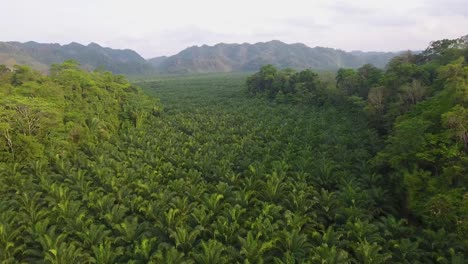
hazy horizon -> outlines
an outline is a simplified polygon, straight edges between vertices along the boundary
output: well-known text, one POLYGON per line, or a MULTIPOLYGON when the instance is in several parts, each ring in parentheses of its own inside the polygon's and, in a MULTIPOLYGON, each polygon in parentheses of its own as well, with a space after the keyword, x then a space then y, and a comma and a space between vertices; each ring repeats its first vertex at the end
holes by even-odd
MULTIPOLYGON (((216 43, 212 45, 204 44, 194 45, 188 46, 172 54, 146 57, 144 56, 136 50, 129 48, 118 48, 101 44, 95 41, 87 43, 81 43, 76 41, 72 41, 67 43, 49 42, 39 42, 34 40, 24 41, 19 41, 22 43, 33 42, 41 44, 58 44, 62 46, 68 45, 73 43, 77 43, 84 46, 87 46, 94 43, 104 48, 109 48, 117 50, 131 50, 136 52, 146 60, 159 57, 169 57, 177 54, 183 50, 188 48, 195 47, 199 47, 206 46, 213 47, 219 44, 225 44, 229 45, 233 44, 237 45, 248 44, 252 45, 261 43, 265 43, 273 41, 279 41, 289 45, 294 44, 303 44, 311 48, 319 47, 324 48, 330 48, 338 50, 342 50, 348 52, 389 52, 391 53, 409 51, 420 51, 424 49, 415 50, 411 50, 407 49, 403 50, 389 50, 391 51, 383 50, 345 50, 338 47, 333 47, 315 46, 311 47, 303 43, 295 42, 289 43, 281 40, 273 39, 269 41, 249 42, 230 43, 222 42, 216 43)), ((2 42, 20 42, 15 40, 0 40, 2 42)))
POLYGON ((93 42, 105 47, 134 50, 145 58, 173 55, 190 46, 214 45, 220 43, 253 43, 277 40, 287 43, 302 43, 310 47, 326 47, 350 51, 383 51, 424 50, 431 41, 446 38, 451 39, 466 35, 466 30, 461 25, 468 25, 468 7, 463 0, 429 1, 375 1, 361 0, 350 3, 343 1, 310 1, 294 0, 281 4, 261 0, 251 3, 245 0, 230 2, 207 0, 186 3, 180 0, 169 2, 138 0, 130 2, 105 0, 97 1, 85 0, 75 3, 56 0, 32 1, 20 0, 2 3, 2 10, 0 18, 0 41, 11 41, 67 44, 75 42, 85 45, 93 42))

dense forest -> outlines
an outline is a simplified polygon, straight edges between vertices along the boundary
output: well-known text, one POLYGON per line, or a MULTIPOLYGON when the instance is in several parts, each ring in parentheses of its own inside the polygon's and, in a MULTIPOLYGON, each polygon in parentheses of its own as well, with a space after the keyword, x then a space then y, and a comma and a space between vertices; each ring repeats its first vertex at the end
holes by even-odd
POLYGON ((435 41, 423 53, 416 55, 409 53, 396 57, 390 61, 385 70, 379 69, 372 65, 367 64, 357 69, 341 69, 337 72, 335 85, 319 79, 319 75, 309 70, 299 72, 289 69, 281 71, 270 65, 266 65, 257 73, 249 77, 247 81, 248 91, 252 94, 259 94, 279 102, 288 102, 317 105, 353 105, 361 110, 367 117, 369 126, 377 131, 385 141, 385 145, 371 161, 374 166, 372 170, 385 176, 392 188, 386 190, 393 192, 395 197, 400 197, 400 211, 407 217, 427 227, 442 228, 458 234, 464 238, 468 237, 468 199, 467 195, 468 177, 468 160, 466 156, 468 148, 468 67, 466 63, 468 59, 468 36, 459 39, 435 41))
POLYGON ((422 54, 404 54, 391 60, 384 70, 367 64, 357 69, 340 69, 335 77, 310 71, 279 70, 268 64, 249 77, 243 74, 178 76, 161 77, 131 84, 121 76, 102 71, 86 72, 73 61, 51 66, 49 75, 43 75, 26 66, 0 67, 0 242, 0 263, 466 263, 468 243, 468 161, 466 154, 468 147, 468 51, 466 38, 433 42, 422 54))

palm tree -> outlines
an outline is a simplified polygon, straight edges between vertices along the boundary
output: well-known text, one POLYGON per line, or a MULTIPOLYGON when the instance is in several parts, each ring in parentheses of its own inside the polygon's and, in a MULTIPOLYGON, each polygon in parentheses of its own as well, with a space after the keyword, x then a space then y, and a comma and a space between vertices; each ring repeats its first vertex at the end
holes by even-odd
POLYGON ((363 241, 359 242, 358 241, 357 245, 353 246, 353 249, 357 259, 359 263, 368 264, 374 264, 387 263, 387 261, 391 258, 391 254, 387 253, 381 253, 382 249, 382 247, 376 243, 375 242, 371 244, 366 240, 363 241))
POLYGON ((261 241, 261 233, 257 233, 255 236, 252 231, 249 231, 246 238, 240 237, 239 235, 239 241, 241 245, 241 250, 240 252, 243 257, 245 257, 246 263, 263 263, 265 259, 264 258, 264 254, 270 250, 273 249, 276 243, 277 239, 265 241, 261 241))
POLYGON ((333 226, 329 226, 326 230, 322 231, 322 233, 316 231, 312 232, 312 238, 320 244, 325 244, 330 246, 334 246, 341 247, 343 243, 342 240, 343 235, 344 237, 343 231, 339 230, 335 230, 333 226))
POLYGON ((414 241, 414 242, 409 239, 404 238, 406 239, 401 239, 393 242, 392 259, 392 260, 396 260, 400 262, 409 263, 418 263, 422 256, 422 251, 419 247, 420 242, 418 241, 414 241))
POLYGON ((217 239, 224 243, 229 244, 236 243, 237 241, 237 236, 240 228, 239 224, 235 222, 231 222, 227 217, 223 216, 218 216, 215 221, 212 225, 210 229, 213 230, 212 236, 217 239))
POLYGON ((246 188, 241 188, 243 189, 236 190, 234 193, 234 199, 235 203, 239 204, 241 207, 246 208, 250 207, 252 201, 252 197, 255 195, 255 191, 254 190, 250 190, 246 188))
POLYGON ((87 171, 80 169, 79 168, 76 172, 74 171, 70 172, 65 180, 66 183, 68 183, 73 186, 76 191, 83 193, 87 193, 89 190, 93 182, 87 174, 87 171))
POLYGON ((261 190, 260 194, 263 199, 270 202, 276 202, 283 199, 286 189, 286 184, 282 181, 284 180, 284 176, 279 175, 275 170, 271 175, 267 175, 267 179, 266 183, 264 183, 263 187, 261 190))
POLYGON ((30 225, 33 225, 39 221, 45 219, 49 214, 49 210, 44 210, 45 204, 42 198, 41 199, 42 193, 40 192, 36 192, 33 194, 28 192, 22 194, 19 199, 20 203, 20 213, 21 219, 26 222, 30 225))
POLYGON ((443 262, 444 261, 448 263, 448 260, 457 255, 465 250, 463 243, 457 239, 455 234, 449 233, 442 228, 436 231, 429 229, 423 230, 423 237, 421 245, 426 251, 430 252, 429 256, 430 256, 433 261, 436 260, 443 262))
POLYGON ((116 263, 117 257, 123 254, 123 250, 121 247, 117 247, 113 246, 111 242, 107 240, 105 241, 100 243, 92 246, 92 250, 95 264, 111 264, 116 263))
POLYGON ((346 264, 351 263, 351 259, 349 258, 349 254, 345 251, 336 247, 337 246, 331 246, 325 243, 313 249, 313 255, 311 259, 311 262, 315 264, 315 263, 320 264, 346 264))
POLYGON ((77 235, 81 240, 84 248, 90 248, 93 246, 98 245, 105 246, 107 246, 103 244, 106 237, 110 237, 111 231, 101 224, 97 224, 91 223, 90 225, 81 232, 77 232, 77 235))
POLYGON ((128 210, 124 205, 120 204, 115 204, 117 205, 112 205, 112 206, 109 211, 105 211, 103 212, 104 214, 103 219, 105 219, 109 225, 111 225, 117 223, 123 222, 126 215, 127 215, 128 211, 128 210))
POLYGON ((134 259, 138 260, 140 262, 144 263, 148 263, 155 249, 155 247, 157 243, 157 238, 153 237, 149 238, 144 238, 140 241, 136 241, 134 242, 135 246, 134 253, 134 259))
POLYGON ((4 212, 0 220, 0 263, 14 263, 17 261, 18 257, 23 251, 25 249, 25 245, 18 245, 18 241, 21 237, 21 234, 24 228, 23 226, 15 226, 14 217, 10 212, 4 212))
POLYGON ((55 226, 51 226, 48 230, 46 234, 39 236, 38 240, 42 247, 44 256, 44 261, 47 263, 56 264, 79 263, 90 263, 94 260, 89 254, 82 251, 82 249, 73 243, 68 243, 66 240, 68 235, 64 233, 57 234, 55 230, 55 226))
POLYGON ((280 232, 278 241, 279 245, 277 246, 281 252, 287 252, 291 254, 294 258, 296 260, 301 263, 305 260, 307 256, 311 246, 307 241, 307 236, 300 233, 299 229, 295 229, 291 231, 284 230, 280 232))
POLYGON ((338 167, 332 160, 324 158, 323 158, 316 160, 314 163, 314 171, 315 173, 313 174, 314 178, 313 179, 315 183, 322 188, 331 189, 335 188, 335 186, 339 179, 338 178, 337 173, 338 167))
POLYGON ((223 244, 216 240, 211 239, 211 240, 201 242, 201 253, 196 253, 197 251, 192 252, 191 256, 195 259, 196 263, 205 264, 218 264, 229 263, 229 259, 227 257, 224 253, 225 252, 225 248, 223 244))
POLYGON ((336 212, 338 205, 338 201, 336 198, 336 193, 334 192, 330 192, 327 190, 322 188, 316 195, 315 197, 315 201, 316 207, 318 210, 318 217, 321 224, 325 226, 329 226, 330 223, 333 222, 336 216, 336 212))
POLYGON ((169 231, 170 233, 170 237, 174 240, 176 247, 177 248, 181 250, 185 253, 187 253, 192 249, 194 248, 194 245, 201 231, 198 229, 194 229, 190 231, 188 230, 184 227, 180 227, 175 230, 176 231, 171 230, 169 231))
POLYGON ((198 225, 203 228, 204 227, 209 226, 212 220, 214 213, 208 210, 207 209, 207 208, 201 205, 198 207, 194 208, 192 214, 191 212, 191 217, 194 221, 196 225, 198 225))
POLYGON ((349 220, 346 224, 346 230, 347 230, 346 234, 349 241, 356 241, 361 242, 365 241, 376 242, 381 242, 383 239, 378 231, 378 227, 372 223, 365 221, 358 220, 354 221, 349 220))
POLYGON ((149 235, 147 224, 149 224, 147 222, 141 223, 139 223, 139 220, 137 216, 128 216, 122 223, 118 224, 114 224, 114 228, 119 232, 121 236, 116 239, 116 242, 123 241, 127 243, 128 244, 133 244, 133 243, 141 238, 146 235, 149 235))
POLYGON ((216 214, 220 210, 222 209, 222 204, 220 201, 225 198, 224 197, 222 194, 212 193, 211 195, 207 194, 206 193, 203 199, 203 203, 207 208, 210 211, 216 214))
POLYGON ((189 264, 193 263, 193 261, 185 259, 185 254, 181 252, 179 252, 176 248, 172 247, 166 248, 168 247, 162 247, 164 248, 158 250, 152 257, 150 263, 167 264, 189 264))

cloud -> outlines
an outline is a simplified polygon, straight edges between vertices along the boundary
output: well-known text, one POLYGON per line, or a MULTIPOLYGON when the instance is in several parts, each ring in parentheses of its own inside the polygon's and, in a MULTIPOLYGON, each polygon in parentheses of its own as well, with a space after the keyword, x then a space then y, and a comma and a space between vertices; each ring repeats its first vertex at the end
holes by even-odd
POLYGON ((417 24, 417 14, 413 13, 412 15, 409 14, 409 10, 402 11, 398 9, 388 8, 384 6, 373 7, 369 6, 358 6, 345 2, 337 2, 329 5, 329 10, 333 11, 333 20, 348 24, 353 24, 361 26, 376 27, 408 27, 417 24))
POLYGON ((466 0, 446 0, 442 1, 432 0, 426 2, 422 9, 429 15, 434 16, 457 16, 468 17, 468 4, 466 0))
POLYGON ((317 19, 313 17, 289 17, 291 18, 287 18, 279 20, 276 22, 284 26, 285 28, 299 30, 304 30, 312 32, 325 31, 331 28, 331 26, 327 24, 317 22, 317 19))

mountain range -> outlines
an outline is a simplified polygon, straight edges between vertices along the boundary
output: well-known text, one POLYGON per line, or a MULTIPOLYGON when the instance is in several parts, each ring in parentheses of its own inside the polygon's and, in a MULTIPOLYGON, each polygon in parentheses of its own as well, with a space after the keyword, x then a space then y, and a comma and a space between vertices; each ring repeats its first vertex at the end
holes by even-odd
POLYGON ((389 60, 398 53, 386 52, 370 52, 356 51, 348 52, 338 49, 319 47, 311 48, 301 43, 287 44, 277 40, 267 42, 235 44, 226 44, 222 43, 212 46, 194 46, 183 50, 176 55, 157 57, 146 60, 135 51, 128 49, 121 50, 103 47, 95 43, 84 45, 73 42, 67 45, 53 44, 45 44, 34 42, 0 42, 0 63, 11 67, 15 64, 24 64, 29 65, 38 70, 46 72, 52 63, 60 63, 68 59, 73 59, 77 61, 85 68, 90 70, 100 67, 118 74, 133 75, 168 74, 206 73, 219 72, 250 72, 258 70, 262 65, 271 64, 279 68, 293 68, 299 70, 309 68, 316 70, 335 70, 339 68, 357 68, 367 63, 371 63, 378 67, 384 67, 389 60))
POLYGON ((142 57, 134 51, 129 49, 121 50, 102 47, 95 43, 91 43, 87 46, 73 42, 67 45, 51 44, 44 44, 30 41, 25 43, 15 42, 0 42, 0 64, 4 64, 10 67, 15 64, 24 64, 29 65, 38 70, 43 71, 47 71, 51 64, 60 63, 68 59, 72 59, 78 61, 85 69, 94 69, 100 67, 118 74, 150 74, 154 72, 153 67, 142 57))

